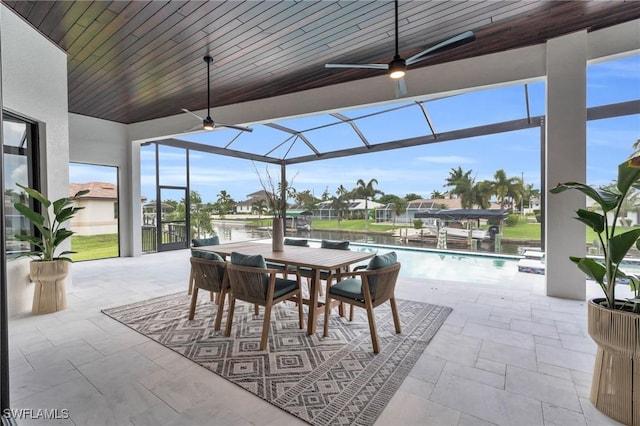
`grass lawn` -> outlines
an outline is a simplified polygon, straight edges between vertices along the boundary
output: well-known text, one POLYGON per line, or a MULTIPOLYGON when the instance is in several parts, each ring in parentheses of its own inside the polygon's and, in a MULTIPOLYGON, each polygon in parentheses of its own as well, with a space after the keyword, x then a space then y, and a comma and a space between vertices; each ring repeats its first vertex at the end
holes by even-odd
MULTIPOLYGON (((541 227, 539 223, 520 223, 513 227, 503 227, 503 238, 510 239, 541 240, 541 227)), ((587 227, 585 234, 585 243, 592 243, 598 239, 597 234, 591 229, 587 227)), ((623 229, 617 228, 616 233, 624 232, 634 228, 625 228, 623 229)))
MULTIPOLYGON (((342 220, 339 225, 337 220, 324 220, 314 219, 312 223, 311 228, 315 230, 327 230, 350 231, 365 231, 365 223, 364 219, 358 220, 342 220)), ((399 225, 395 227, 387 224, 377 224, 370 220, 369 223, 369 231, 376 232, 374 231, 383 232, 403 227, 404 226, 399 225)), ((245 221, 254 226, 266 227, 271 226, 272 221, 270 217, 263 217, 260 221, 256 219, 245 221)))
MULTIPOLYGON (((338 226, 338 220, 313 220, 312 225, 312 229, 317 230, 326 230, 331 229, 331 230, 354 231, 365 231, 365 223, 364 219, 359 220, 353 219, 355 220, 342 220, 338 226)), ((401 225, 395 227, 391 225, 373 223, 373 221, 369 221, 369 231, 374 231, 383 232, 402 227, 401 225)))
MULTIPOLYGON (((513 227, 503 227, 503 238, 527 240, 541 240, 540 234, 541 230, 540 224, 520 223, 513 227)), ((351 230, 361 231, 365 230, 364 220, 342 220, 339 227, 336 220, 314 220, 312 223, 312 229, 319 230, 336 230, 353 231, 351 230)), ((385 231, 406 227, 399 224, 395 227, 391 225, 383 224, 377 224, 369 222, 369 231, 385 231)))
POLYGON ((530 240, 541 240, 541 227, 539 223, 519 223, 515 226, 511 227, 504 226, 502 231, 503 233, 503 238, 507 239, 530 240))
POLYGON ((71 255, 72 260, 76 261, 83 260, 89 260, 113 257, 117 257, 119 255, 118 250, 118 234, 104 234, 102 235, 85 236, 77 235, 73 235, 71 238, 71 250, 79 252, 71 255))

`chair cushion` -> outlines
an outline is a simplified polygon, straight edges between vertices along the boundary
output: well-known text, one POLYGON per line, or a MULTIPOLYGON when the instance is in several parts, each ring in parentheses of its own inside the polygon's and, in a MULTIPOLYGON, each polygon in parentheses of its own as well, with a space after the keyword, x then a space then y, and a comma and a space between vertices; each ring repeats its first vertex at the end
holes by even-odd
POLYGON ((284 264, 270 262, 266 262, 267 268, 272 269, 284 269, 284 264))
POLYGON ((397 262, 397 254, 393 251, 382 255, 377 255, 372 258, 369 263, 367 267, 368 270, 381 269, 392 265, 397 262))
POLYGON ((295 239, 285 238, 284 241, 284 245, 300 246, 309 247, 308 240, 304 239, 295 239))
POLYGON ((329 293, 341 296, 360 301, 364 301, 364 296, 362 292, 362 284, 360 280, 355 278, 350 278, 341 281, 330 287, 329 293))
POLYGON ((322 240, 321 243, 321 248, 335 249, 344 250, 348 250, 349 248, 349 241, 336 241, 322 240))
POLYGON ((192 256, 195 257, 204 259, 220 261, 224 261, 224 259, 218 254, 214 252, 192 249, 191 252, 192 256))
MULTIPOLYGON (((367 270, 372 270, 384 268, 392 265, 397 262, 397 254, 393 251, 382 255, 377 255, 372 258, 367 266, 367 270)), ((374 275, 370 275, 368 278, 369 288, 371 293, 375 292, 378 277, 374 275)))
POLYGON ((214 237, 199 239, 192 239, 192 244, 194 247, 205 246, 214 245, 218 245, 220 244, 219 237, 217 236, 212 236, 214 237))
POLYGON ((230 257, 231 263, 237 265, 253 267, 262 268, 266 268, 266 263, 262 255, 247 255, 236 252, 232 252, 230 257))
POLYGON ((297 281, 279 278, 276 278, 274 295, 274 299, 286 294, 297 289, 298 285, 297 281))
MULTIPOLYGON (((294 270, 296 270, 297 269, 300 273, 300 275, 306 278, 307 277, 311 278, 313 277, 312 273, 312 269, 307 267, 290 267, 294 270)), ((330 271, 326 270, 320 270, 320 279, 325 280, 329 277, 330 273, 330 271)))

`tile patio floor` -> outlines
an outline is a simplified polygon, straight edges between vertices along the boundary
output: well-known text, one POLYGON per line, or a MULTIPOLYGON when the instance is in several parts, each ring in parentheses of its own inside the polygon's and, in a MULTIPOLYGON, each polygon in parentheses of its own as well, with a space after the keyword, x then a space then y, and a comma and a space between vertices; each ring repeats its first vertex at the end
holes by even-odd
MULTIPOLYGON (((14 408, 68 408, 71 417, 55 424, 94 425, 292 425, 305 423, 102 314, 101 309, 186 290, 189 273, 188 249, 129 258, 109 259, 72 264, 73 284, 68 296, 69 309, 57 313, 39 316, 24 314, 10 319, 11 401, 14 408)), ((513 281, 494 285, 427 280, 403 279, 398 282, 396 297, 452 306, 454 310, 377 421, 377 425, 608 425, 619 424, 598 412, 587 400, 596 347, 586 332, 586 302, 557 299, 544 296, 544 277, 519 273, 513 281)), ((32 420, 20 424, 53 424, 32 420)), ((592 283, 588 293, 599 294, 592 283)))

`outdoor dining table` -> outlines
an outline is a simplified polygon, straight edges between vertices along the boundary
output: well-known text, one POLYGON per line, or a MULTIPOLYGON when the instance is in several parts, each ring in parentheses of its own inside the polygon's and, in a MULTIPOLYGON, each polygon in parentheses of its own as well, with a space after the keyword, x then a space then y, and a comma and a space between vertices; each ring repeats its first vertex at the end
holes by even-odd
POLYGON ((318 313, 324 313, 324 303, 318 301, 318 285, 320 285, 320 274, 321 270, 330 271, 338 271, 355 263, 372 258, 374 253, 355 251, 285 245, 283 251, 273 251, 271 243, 252 241, 244 241, 208 246, 200 246, 198 250, 215 252, 221 256, 226 257, 230 256, 232 252, 236 252, 248 255, 262 255, 266 261, 311 269, 312 273, 309 301, 305 301, 309 306, 307 330, 309 335, 315 333, 318 313))

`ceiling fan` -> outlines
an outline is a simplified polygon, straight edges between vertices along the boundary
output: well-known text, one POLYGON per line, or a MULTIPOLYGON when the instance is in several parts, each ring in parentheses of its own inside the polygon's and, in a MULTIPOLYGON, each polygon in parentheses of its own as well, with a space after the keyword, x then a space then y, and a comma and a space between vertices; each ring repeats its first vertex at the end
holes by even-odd
POLYGON ((467 31, 438 43, 406 59, 400 57, 399 52, 398 29, 398 0, 395 0, 395 54, 393 60, 386 64, 377 63, 367 64, 337 64, 329 63, 325 64, 325 68, 355 68, 378 69, 387 70, 389 77, 396 80, 396 97, 407 95, 406 85, 403 78, 407 71, 407 67, 428 58, 431 55, 471 42, 475 40, 475 34, 471 31, 467 31))
POLYGON ((213 61, 213 58, 208 55, 203 58, 207 65, 207 117, 203 119, 203 118, 189 110, 183 108, 182 111, 192 115, 202 121, 202 130, 213 130, 217 128, 223 127, 230 128, 242 131, 252 132, 254 130, 248 127, 233 125, 219 123, 215 123, 212 119, 210 115, 210 65, 213 61))

